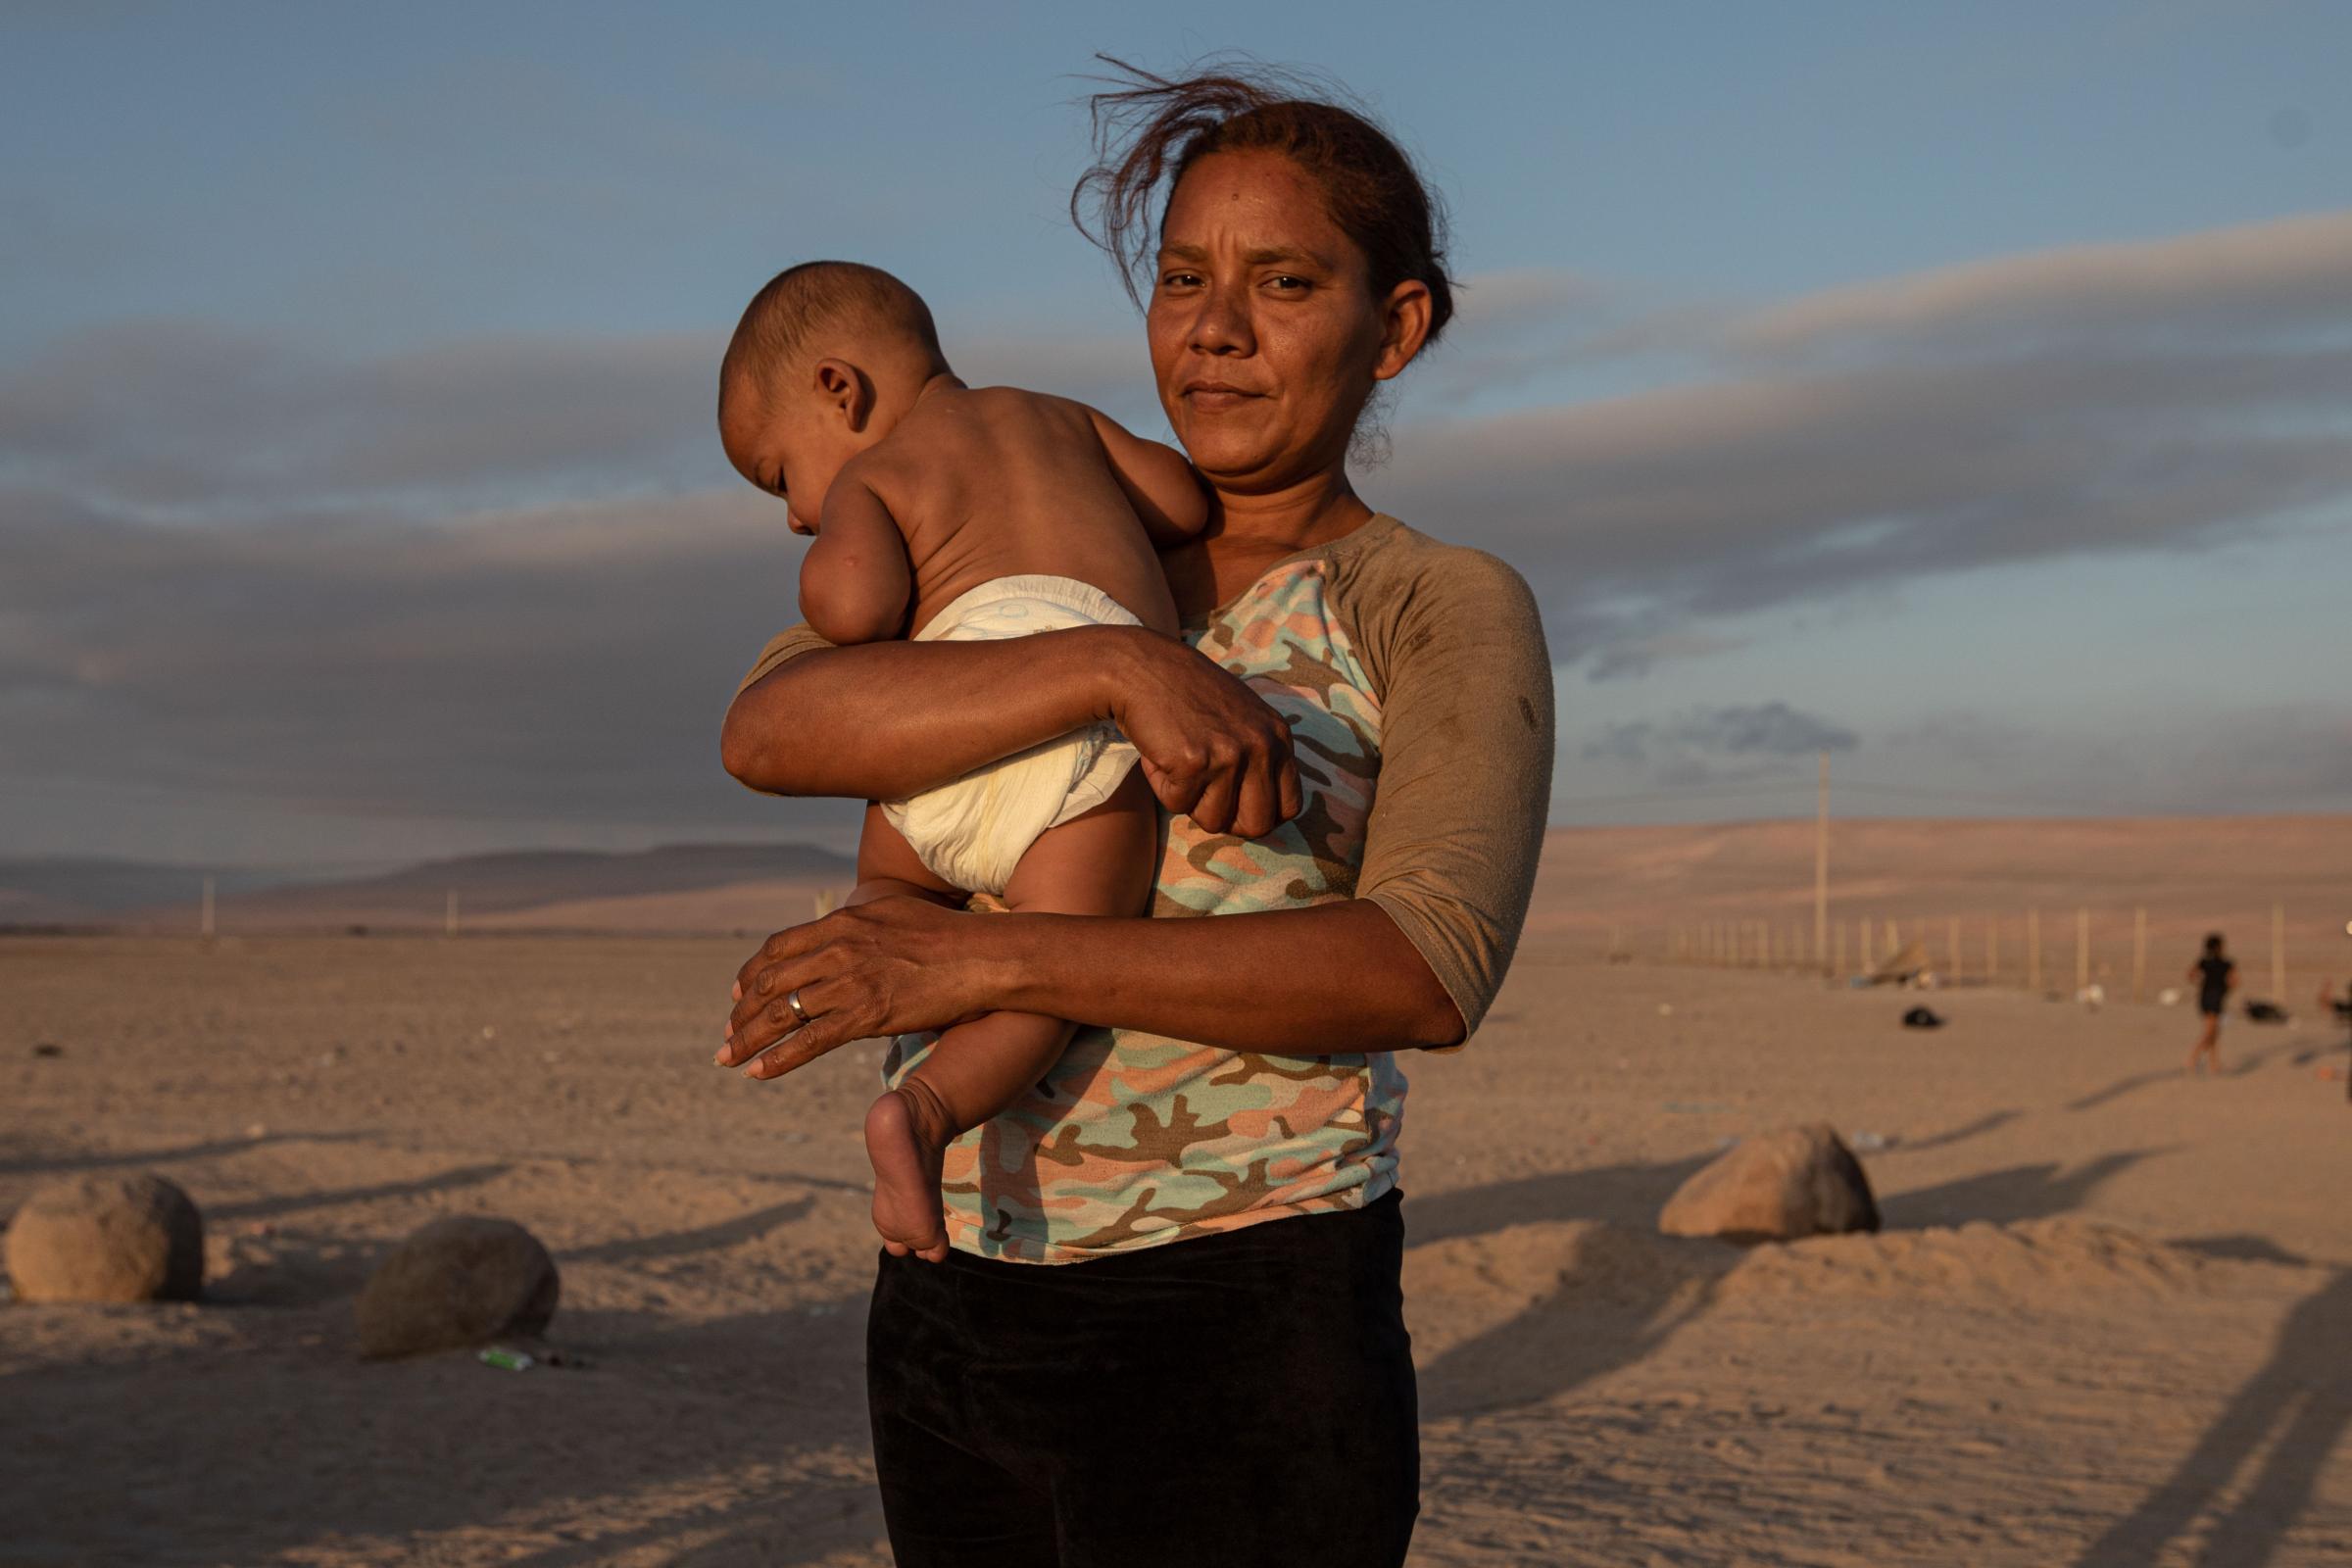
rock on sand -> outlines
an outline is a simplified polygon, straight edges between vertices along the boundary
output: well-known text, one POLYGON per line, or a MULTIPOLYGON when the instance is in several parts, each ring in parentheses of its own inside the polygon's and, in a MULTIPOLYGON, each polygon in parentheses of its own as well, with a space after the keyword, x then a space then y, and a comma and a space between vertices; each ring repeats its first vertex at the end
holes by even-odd
POLYGON ((1669 1200, 1660 1214, 1659 1229, 1667 1235, 1716 1237, 1737 1242, 1787 1241, 1814 1235, 1878 1231, 1881 1217, 1859 1162, 1830 1125, 1815 1124, 1779 1130, 1748 1139, 1691 1176, 1669 1200))
POLYGON ((477 1346, 502 1337, 535 1335, 545 1330, 559 1303, 560 1280, 551 1256, 535 1237, 512 1221, 480 1216, 450 1216, 428 1223, 408 1237, 376 1270, 357 1302, 360 1350, 368 1357, 387 1357, 477 1346))
POLYGON ((6 1266, 17 1299, 27 1302, 186 1300, 198 1297, 204 1278, 203 1221, 195 1205, 180 1188, 157 1175, 91 1175, 42 1185, 19 1209, 6 1234, 6 1266))

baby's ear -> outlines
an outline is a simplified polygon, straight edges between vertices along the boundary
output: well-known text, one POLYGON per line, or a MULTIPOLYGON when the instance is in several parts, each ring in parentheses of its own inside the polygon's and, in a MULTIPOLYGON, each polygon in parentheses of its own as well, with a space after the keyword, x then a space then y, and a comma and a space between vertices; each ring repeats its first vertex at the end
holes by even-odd
POLYGON ((873 410, 875 399, 872 384, 863 371, 843 359, 829 357, 817 361, 812 371, 815 388, 824 401, 840 411, 854 431, 862 431, 873 410))

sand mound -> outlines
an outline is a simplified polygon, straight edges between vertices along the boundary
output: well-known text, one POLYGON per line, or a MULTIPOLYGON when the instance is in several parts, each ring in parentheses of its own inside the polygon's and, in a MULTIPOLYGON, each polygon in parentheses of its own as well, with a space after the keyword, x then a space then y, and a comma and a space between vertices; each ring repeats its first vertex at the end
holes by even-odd
POLYGON ((1866 1236, 1821 1237, 1754 1251, 1724 1279, 1726 1294, 1877 1297, 1985 1292, 2047 1303, 2063 1299, 2131 1292, 2156 1297, 2205 1289, 2218 1264, 2105 1223, 2056 1217, 2001 1227, 1985 1223, 1866 1236))
POLYGON ((1703 1295, 1706 1284, 1733 1266, 1740 1255, 1726 1244, 1659 1238, 1599 1221, 1525 1223, 1487 1234, 1447 1239, 1411 1249, 1404 1262, 1405 1293, 1412 1309, 1416 1352, 1427 1360, 1547 1303, 1573 1301, 1581 1311, 1628 1310, 1647 1316, 1680 1298, 1703 1295))

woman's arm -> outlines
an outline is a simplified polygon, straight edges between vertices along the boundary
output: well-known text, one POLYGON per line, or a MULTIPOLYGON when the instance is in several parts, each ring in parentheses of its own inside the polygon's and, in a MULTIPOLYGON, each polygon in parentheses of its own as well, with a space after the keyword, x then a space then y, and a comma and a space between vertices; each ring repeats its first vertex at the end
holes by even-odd
POLYGON ((1396 613, 1358 617, 1364 648, 1383 651, 1383 754, 1355 899, 1306 907, 1198 918, 1112 920, 1031 915, 960 916, 891 899, 774 936, 741 971, 722 1062, 773 1078, 854 1038, 933 1028, 970 1011, 1005 1006, 1245 1051, 1309 1055, 1454 1045, 1467 1037, 1499 988, 1524 918, 1544 825, 1553 733, 1548 657, 1532 594, 1507 566, 1465 551, 1401 558, 1403 577, 1372 588, 1396 613), (798 989, 815 1021, 787 1040, 788 995, 798 989))
POLYGON ((1210 831, 1259 837, 1298 812, 1300 799, 1288 729, 1279 714, 1234 676, 1182 644, 1136 626, 1069 628, 1004 641, 907 643, 895 641, 837 648, 810 646, 745 685, 728 710, 720 743, 725 769, 752 788, 781 795, 901 799, 952 781, 1004 757, 1100 720, 1114 721, 1138 749, 1147 779, 1162 806, 1210 831))
POLYGON ((1237 1050, 1298 1055, 1352 1054, 1455 1044, 1464 1037, 1464 1021, 1446 989, 1386 909, 1364 899, 1301 908, 1193 919, 1127 919, 1049 915, 963 915, 915 899, 882 899, 777 934, 741 969, 720 1065, 750 1063, 749 1076, 776 1078, 852 1040, 940 1028, 977 1011, 1011 1008, 1237 1050), (786 999, 797 992, 813 1021, 800 1030, 786 999))

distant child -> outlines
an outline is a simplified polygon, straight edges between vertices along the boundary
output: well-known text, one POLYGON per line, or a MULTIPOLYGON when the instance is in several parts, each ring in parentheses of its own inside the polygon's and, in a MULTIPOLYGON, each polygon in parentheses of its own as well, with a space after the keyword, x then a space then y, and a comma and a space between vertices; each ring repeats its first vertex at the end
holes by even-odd
POLYGON ((2214 933, 2205 938, 2202 956, 2188 969, 2186 978, 2198 987, 2198 1004, 2203 1022, 2202 1032, 2184 1066, 2184 1073, 2195 1074, 2201 1057, 2210 1057, 2210 1071, 2217 1075, 2222 1071, 2218 1054, 2218 1036, 2228 998, 2235 983, 2235 964, 2225 956, 2223 934, 2214 933))
MULTIPOLYGON (((800 572, 800 612, 831 643, 1001 639, 1088 624, 1139 624, 1173 637, 1178 618, 1153 549, 1196 535, 1207 524, 1206 495, 1182 456, 1073 401, 1010 388, 969 388, 949 368, 924 301, 895 276, 862 265, 814 261, 780 273, 750 302, 722 362, 719 428, 730 463, 752 484, 787 500, 793 531, 813 537, 800 572)), ((959 905, 966 894, 994 894, 1011 910, 1131 916, 1147 911, 1159 858, 1156 808, 1128 741, 1101 723, 999 761, 956 782, 906 800, 867 806, 853 903, 910 893, 959 905)), ((947 1251, 939 1189, 945 1145, 997 1114, 1043 1076, 1066 1044, 1072 1025, 1040 1015, 996 1011, 947 1029, 931 1054, 869 1108, 864 1133, 876 1179, 873 1217, 890 1252, 938 1259, 947 1251)))

